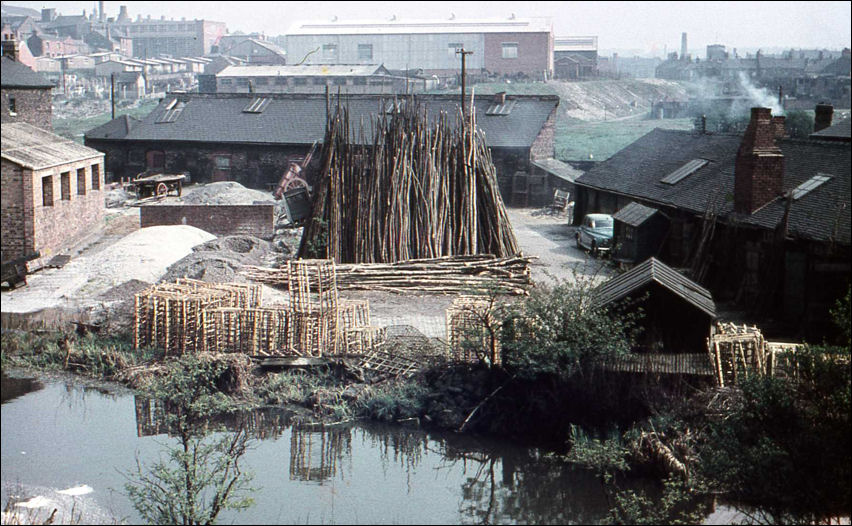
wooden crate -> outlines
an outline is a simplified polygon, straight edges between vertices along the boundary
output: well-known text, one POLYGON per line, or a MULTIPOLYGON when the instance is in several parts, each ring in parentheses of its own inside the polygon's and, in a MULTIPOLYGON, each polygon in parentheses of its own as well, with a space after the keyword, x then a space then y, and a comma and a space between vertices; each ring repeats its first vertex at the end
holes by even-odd
POLYGON ((480 361, 485 361, 494 365, 499 365, 502 361, 499 334, 499 324, 494 312, 494 303, 490 298, 482 296, 458 296, 446 311, 447 336, 450 358, 456 361, 476 363, 480 361), (489 332, 488 327, 494 331, 493 335, 489 332))
POLYGON ((208 349, 215 352, 231 353, 236 352, 248 354, 252 356, 280 356, 288 354, 289 311, 282 309, 264 308, 248 309, 228 307, 209 309, 205 314, 205 335, 208 349))

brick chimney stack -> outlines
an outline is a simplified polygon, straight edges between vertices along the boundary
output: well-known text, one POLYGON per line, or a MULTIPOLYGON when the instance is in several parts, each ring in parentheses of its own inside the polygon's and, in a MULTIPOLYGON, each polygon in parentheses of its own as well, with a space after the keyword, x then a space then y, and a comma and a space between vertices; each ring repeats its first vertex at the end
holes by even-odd
POLYGON ((786 118, 785 116, 772 116, 772 123, 774 127, 775 138, 778 139, 783 138, 787 136, 785 124, 786 118))
POLYGON ((833 117, 833 106, 829 104, 819 103, 815 109, 814 130, 812 131, 817 132, 831 126, 833 117))
POLYGON ((505 104, 506 100, 506 92, 499 92, 495 94, 494 99, 494 103, 497 104, 505 104))
POLYGON ((751 108, 751 118, 736 156, 734 194, 734 211, 740 213, 751 214, 782 194, 783 190, 784 158, 780 148, 775 143, 778 122, 783 126, 783 121, 773 119, 769 108, 757 108, 751 108))
POLYGON ((15 61, 19 61, 19 42, 15 39, 15 35, 12 33, 7 34, 3 34, 3 38, 0 42, 0 55, 1 55, 15 61))

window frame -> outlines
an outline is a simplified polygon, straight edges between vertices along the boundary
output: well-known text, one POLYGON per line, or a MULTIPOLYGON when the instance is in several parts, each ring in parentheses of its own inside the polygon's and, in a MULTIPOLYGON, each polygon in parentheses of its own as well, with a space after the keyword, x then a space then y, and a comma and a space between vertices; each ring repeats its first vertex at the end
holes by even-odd
POLYGON ((86 167, 76 169, 77 179, 77 195, 85 196, 87 194, 86 173, 86 167))
POLYGON ((519 58, 519 42, 501 42, 501 58, 507 60, 513 60, 519 58), (514 56, 507 56, 507 50, 514 50, 514 56))

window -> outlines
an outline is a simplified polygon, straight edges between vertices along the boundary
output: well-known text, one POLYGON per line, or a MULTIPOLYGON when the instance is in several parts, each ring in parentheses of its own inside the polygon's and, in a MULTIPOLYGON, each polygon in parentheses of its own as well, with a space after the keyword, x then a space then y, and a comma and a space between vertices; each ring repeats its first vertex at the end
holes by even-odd
POLYGON ((239 87, 248 87, 250 81, 246 78, 238 78, 236 84, 239 87))
POLYGON ((16 105, 16 98, 10 96, 8 100, 9 111, 11 115, 12 115, 16 114, 17 110, 16 105))
POLYGON ((100 190, 100 164, 95 164, 91 166, 91 188, 94 190, 100 190))
POLYGON ((308 81, 308 79, 303 77, 297 77, 293 79, 294 86, 295 85, 307 85, 308 81))
POLYGON ((53 195, 53 180, 52 176, 46 176, 42 178, 42 186, 43 202, 43 206, 54 206, 53 195))
POLYGON ((818 172, 818 174, 796 187, 792 192, 792 199, 797 200, 829 180, 833 177, 827 173, 818 172))
POLYGON ((449 43, 448 46, 448 55, 453 58, 457 58, 456 51, 462 48, 463 48, 463 43, 449 43))
POLYGON ((505 42, 501 44, 502 50, 502 59, 513 59, 518 58, 518 43, 513 43, 505 42))
POLYGON ((77 170, 77 195, 86 195, 86 168, 81 168, 77 170))
POLYGON ((232 85, 232 80, 230 79, 220 79, 220 84, 223 86, 228 86, 232 85))
POLYGON ((279 76, 275 78, 275 85, 279 85, 286 86, 287 84, 287 79, 288 78, 279 76))
POLYGON ((230 170, 230 156, 219 155, 221 156, 215 156, 214 160, 215 164, 215 168, 218 170, 230 170))
POLYGON ((372 44, 358 44, 358 60, 373 60, 373 48, 372 44))
POLYGON ((242 111, 245 113, 262 113, 268 105, 271 99, 268 98, 254 98, 242 111))
POLYGON ((328 60, 337 60, 337 44, 325 44, 322 48, 322 58, 328 60))
POLYGON ((347 84, 347 82, 346 78, 334 78, 333 80, 333 84, 338 86, 347 84))
POLYGON ((70 172, 62 172, 61 175, 61 200, 71 200, 70 183, 70 172))

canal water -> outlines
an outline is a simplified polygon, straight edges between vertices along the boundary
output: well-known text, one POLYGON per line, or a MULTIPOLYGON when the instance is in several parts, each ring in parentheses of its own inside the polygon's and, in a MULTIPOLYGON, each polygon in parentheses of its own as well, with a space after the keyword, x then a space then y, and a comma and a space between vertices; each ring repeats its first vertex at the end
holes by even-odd
MULTIPOLYGON (((256 412, 242 420, 249 427, 253 443, 241 464, 254 474, 254 505, 246 511, 222 513, 219 522, 225 524, 343 523, 347 524, 592 523, 604 518, 607 508, 600 484, 589 472, 549 460, 543 452, 502 441, 445 433, 428 433, 416 428, 364 423, 324 427, 292 425, 286 413, 256 412)), ((2 376, 2 500, 20 503, 16 511, 34 518, 58 508, 57 520, 67 522, 73 513, 83 523, 141 522, 124 492, 125 474, 134 469, 137 459, 145 465, 164 456, 165 446, 175 443, 158 426, 155 406, 121 388, 83 385, 68 379, 10 378, 2 376)), ((708 517, 708 522, 720 522, 718 512, 708 517)))

